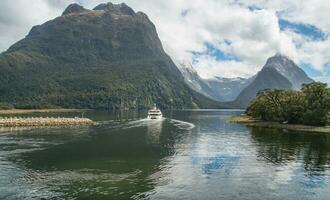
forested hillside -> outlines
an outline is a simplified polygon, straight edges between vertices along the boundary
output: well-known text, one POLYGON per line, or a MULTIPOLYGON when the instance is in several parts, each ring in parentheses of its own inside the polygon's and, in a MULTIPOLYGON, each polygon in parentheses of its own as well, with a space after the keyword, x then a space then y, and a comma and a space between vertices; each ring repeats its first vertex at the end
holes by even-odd
POLYGON ((114 4, 109 3, 97 5, 92 11, 73 3, 64 11, 63 15, 41 25, 33 27, 26 37, 12 46, 5 52, 0 55, 0 103, 5 104, 11 104, 18 108, 38 108, 61 107, 108 109, 145 108, 155 102, 162 108, 171 108, 222 107, 219 103, 208 98, 190 89, 185 83, 181 74, 171 59, 164 51, 153 24, 144 13, 134 11, 125 4, 114 4))

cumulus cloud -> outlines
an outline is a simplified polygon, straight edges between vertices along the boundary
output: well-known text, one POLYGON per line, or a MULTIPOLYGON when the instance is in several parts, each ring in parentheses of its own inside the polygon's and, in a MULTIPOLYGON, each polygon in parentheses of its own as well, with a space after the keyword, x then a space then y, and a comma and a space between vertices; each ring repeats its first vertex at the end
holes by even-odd
MULTIPOLYGON (((124 0, 129 5, 137 11, 144 11, 155 24, 161 40, 167 53, 178 63, 183 61, 192 63, 201 76, 208 78, 214 76, 233 77, 238 76, 247 77, 256 73, 263 65, 267 58, 278 52, 285 54, 300 64, 309 64, 315 69, 325 73, 329 62, 330 54, 330 39, 327 37, 321 40, 313 40, 291 29, 281 30, 279 19, 284 19, 290 22, 312 25, 318 28, 327 36, 330 31, 330 4, 325 0, 312 0, 308 1, 290 0, 269 1, 265 0, 171 0, 164 1, 146 0, 124 0), (236 59, 229 59, 208 54, 208 44, 212 44, 223 55, 230 55, 236 59)), ((33 25, 42 23, 60 14, 69 3, 76 2, 90 9, 103 1, 97 0, 34 0, 33 5, 24 0, 1 0, 0 5, 0 30, 4 33, 0 35, 0 51, 4 50, 17 40, 23 37, 33 25)), ((123 0, 112 0, 113 3, 121 3, 123 0)))
POLYGON ((251 75, 251 71, 253 75, 257 72, 259 68, 254 65, 253 65, 239 61, 231 60, 216 60, 212 57, 208 55, 204 55, 197 58, 196 59, 197 63, 198 63, 195 67, 196 70, 201 77, 205 77, 208 78, 216 76, 226 77, 230 78, 241 77, 247 77, 251 75), (221 72, 220 74, 218 73, 221 72))
POLYGON ((299 63, 307 63, 312 65, 316 69, 322 72, 329 70, 327 65, 330 61, 330 40, 329 36, 330 32, 330 21, 326 19, 330 19, 330 3, 326 0, 313 0, 303 1, 279 0, 275 1, 255 0, 239 0, 236 2, 247 7, 251 6, 255 6, 262 9, 272 10, 276 10, 278 16, 289 21, 294 23, 303 24, 307 26, 314 26, 319 29, 324 33, 325 37, 324 39, 314 41, 308 38, 302 36, 292 35, 292 33, 288 33, 295 42, 299 44, 296 51, 297 57, 299 63))

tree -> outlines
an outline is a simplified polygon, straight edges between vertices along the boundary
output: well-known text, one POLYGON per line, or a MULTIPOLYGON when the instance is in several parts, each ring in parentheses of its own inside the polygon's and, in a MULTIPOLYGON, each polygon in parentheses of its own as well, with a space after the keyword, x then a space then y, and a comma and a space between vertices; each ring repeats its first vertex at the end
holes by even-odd
POLYGON ((304 105, 303 107, 304 101, 304 95, 302 92, 298 91, 286 91, 282 98, 282 109, 283 113, 282 114, 284 121, 289 122, 287 123, 293 123, 297 124, 302 123, 303 116, 304 110, 304 105))
POLYGON ((269 89, 261 91, 257 94, 257 96, 248 107, 247 109, 247 113, 252 116, 263 120, 270 121, 279 121, 283 120, 283 108, 281 100, 284 92, 284 90, 274 89, 270 90, 269 89))
POLYGON ((304 117, 303 115, 304 124, 313 125, 324 125, 327 123, 329 111, 330 111, 330 91, 328 87, 327 89, 327 84, 319 82, 316 82, 308 84, 304 84, 302 90, 305 96, 304 109, 304 117))

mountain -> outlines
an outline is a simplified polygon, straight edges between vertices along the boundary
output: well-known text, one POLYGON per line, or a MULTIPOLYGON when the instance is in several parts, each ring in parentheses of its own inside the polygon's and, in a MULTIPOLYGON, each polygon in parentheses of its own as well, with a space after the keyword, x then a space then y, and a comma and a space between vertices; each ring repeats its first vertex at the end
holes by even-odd
POLYGON ((293 86, 290 81, 279 73, 276 69, 272 68, 263 68, 257 75, 254 81, 251 83, 245 88, 242 91, 233 103, 239 107, 246 107, 249 102, 254 98, 259 91, 266 89, 271 89, 275 88, 282 89, 291 89, 293 86))
POLYGON ((306 83, 310 83, 314 81, 313 80, 307 76, 307 74, 292 61, 292 60, 285 56, 278 53, 274 56, 268 59, 265 66, 263 67, 276 69, 279 73, 290 81, 293 87, 292 89, 296 90, 300 90, 302 86, 302 84, 306 83))
POLYGON ((209 97, 218 101, 222 101, 226 102, 229 101, 233 101, 239 94, 254 78, 254 77, 247 79, 238 77, 236 78, 230 78, 216 77, 209 79, 204 79, 200 77, 196 71, 191 65, 181 64, 179 68, 186 82, 192 89, 209 97))
POLYGON ((301 89, 302 83, 309 83, 314 81, 308 77, 305 72, 301 69, 291 60, 287 57, 280 54, 276 54, 276 55, 268 59, 266 63, 260 72, 258 72, 254 80, 245 88, 242 91, 233 103, 235 105, 242 108, 247 106, 250 101, 254 98, 259 91, 266 89, 272 89, 276 88, 281 89, 292 89, 297 90, 301 89))
POLYGON ((34 26, 25 38, 12 45, 8 50, 0 55, 0 102, 10 103, 19 108, 71 107, 78 108, 108 109, 125 108, 145 108, 154 102, 162 108, 168 108, 221 107, 219 103, 204 96, 189 88, 177 67, 165 52, 159 39, 154 25, 144 13, 135 11, 125 4, 117 4, 108 3, 98 5, 92 10, 86 9, 77 4, 72 4, 67 7, 62 15, 41 25, 34 26))

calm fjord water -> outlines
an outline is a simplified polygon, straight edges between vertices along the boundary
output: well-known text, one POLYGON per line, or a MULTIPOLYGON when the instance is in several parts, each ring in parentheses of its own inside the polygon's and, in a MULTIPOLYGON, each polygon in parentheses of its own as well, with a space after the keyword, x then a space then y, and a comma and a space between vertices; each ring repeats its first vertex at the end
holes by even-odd
POLYGON ((219 110, 202 110, 198 111, 173 111, 165 113, 166 119, 159 121, 144 120, 145 113, 127 113, 115 114, 94 112, 85 114, 98 121, 99 125, 88 127, 56 128, 24 130, 0 130, 0 199, 193 199, 199 200, 208 199, 330 199, 330 135, 305 134, 271 129, 255 128, 251 129, 242 125, 225 122, 226 117, 242 113, 241 111, 219 110))

